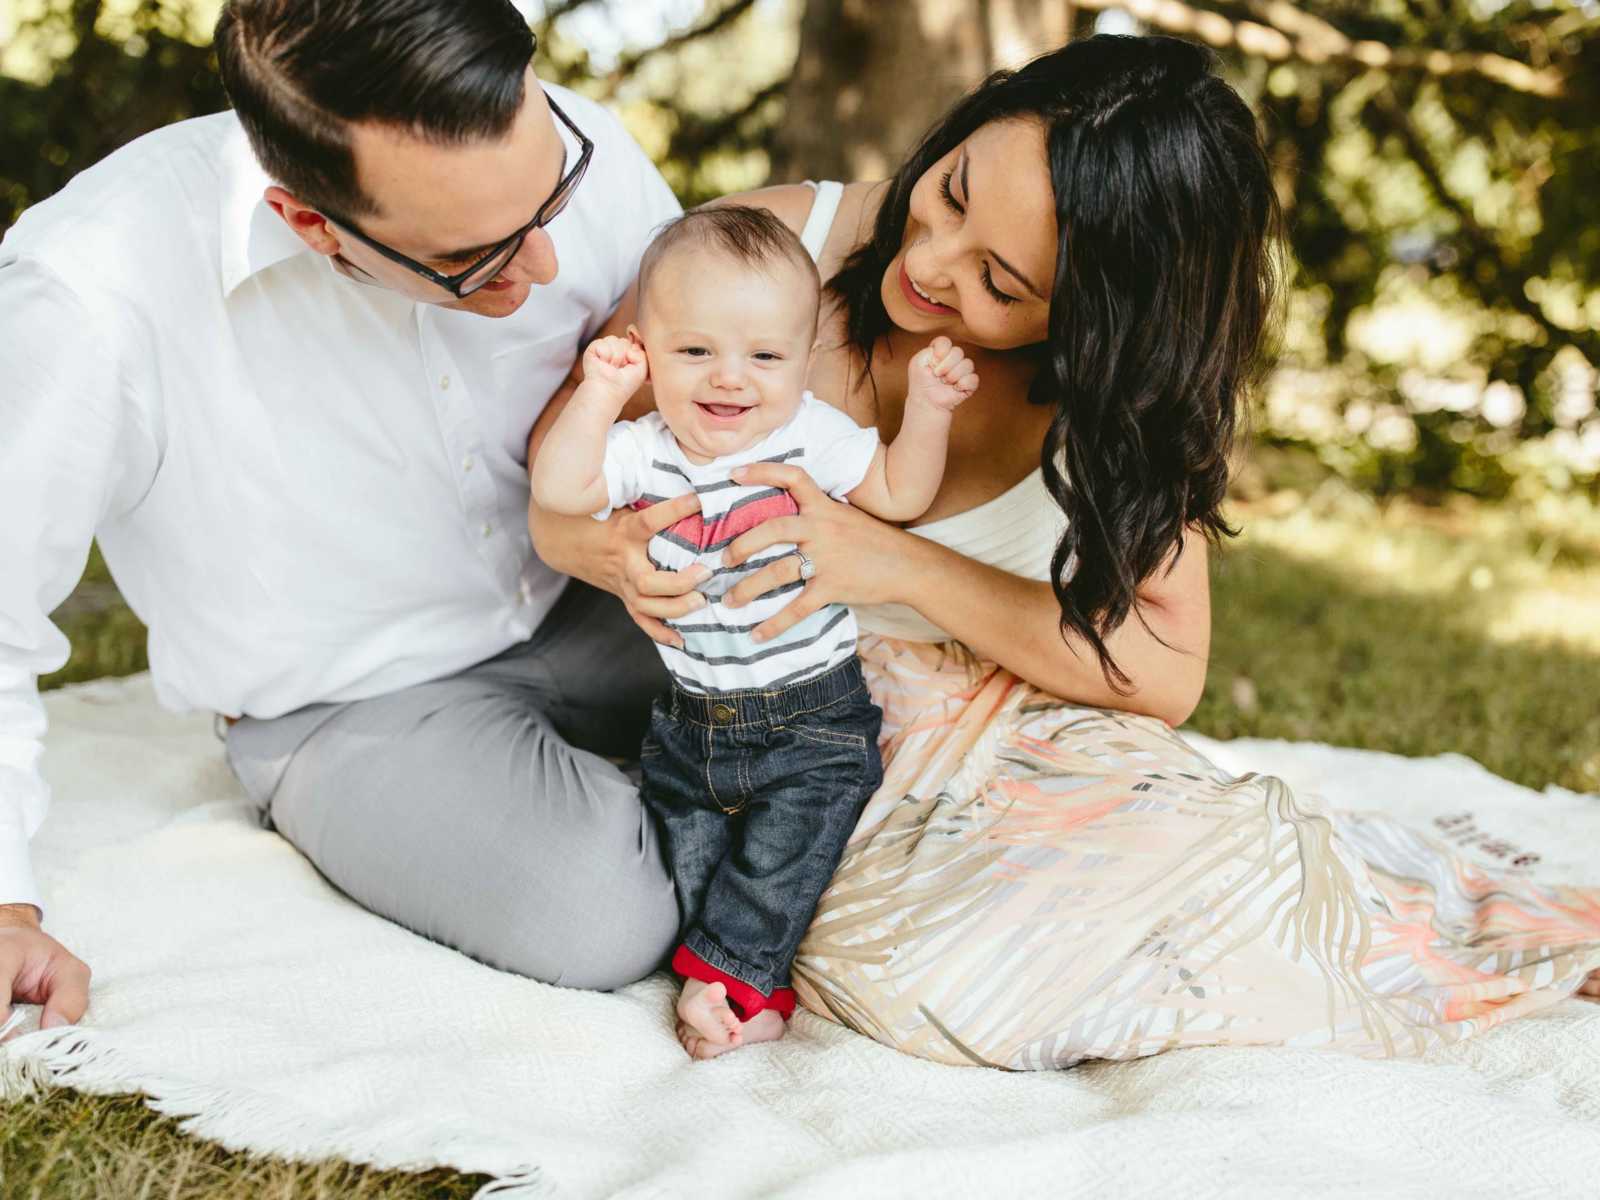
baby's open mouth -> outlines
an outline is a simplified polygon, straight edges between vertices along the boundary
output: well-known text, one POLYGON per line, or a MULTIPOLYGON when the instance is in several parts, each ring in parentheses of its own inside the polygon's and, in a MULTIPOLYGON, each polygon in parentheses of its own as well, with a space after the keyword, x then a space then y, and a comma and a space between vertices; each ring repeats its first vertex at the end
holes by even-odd
POLYGON ((703 410, 720 419, 729 420, 735 419, 743 415, 747 411, 747 407, 735 405, 697 402, 697 406, 703 410))

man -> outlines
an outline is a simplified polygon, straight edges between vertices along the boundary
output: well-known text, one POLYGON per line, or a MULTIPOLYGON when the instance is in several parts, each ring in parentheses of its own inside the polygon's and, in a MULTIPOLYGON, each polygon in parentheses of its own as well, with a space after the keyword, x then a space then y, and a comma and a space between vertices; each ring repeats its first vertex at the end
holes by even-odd
MULTIPOLYGON (((216 29, 219 64, 236 112, 181 123, 137 140, 26 213, 0 246, 0 665, 0 1012, 14 998, 45 1005, 43 1026, 77 1021, 87 1004, 88 968, 44 931, 26 843, 44 817, 48 793, 36 769, 45 723, 35 678, 65 662, 69 646, 47 616, 73 588, 95 535, 128 601, 149 627, 151 668, 162 703, 226 716, 228 758, 252 801, 337 886, 371 910, 494 965, 560 984, 612 988, 650 972, 677 932, 676 900, 634 785, 607 757, 635 754, 662 673, 657 653, 633 623, 652 612, 556 574, 533 556, 527 529, 529 431, 591 336, 631 304, 630 287, 650 230, 679 209, 654 167, 602 107, 533 77, 531 31, 507 0, 231 0, 216 29)), ((693 499, 617 526, 629 546, 693 509, 693 499)), ((658 617, 688 611, 675 599, 654 604, 658 617)))

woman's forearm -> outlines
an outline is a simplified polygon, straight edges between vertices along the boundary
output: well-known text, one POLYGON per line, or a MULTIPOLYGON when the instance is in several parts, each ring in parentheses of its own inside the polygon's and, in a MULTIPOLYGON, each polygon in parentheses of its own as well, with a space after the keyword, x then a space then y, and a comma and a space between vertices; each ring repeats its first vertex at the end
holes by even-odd
MULTIPOLYGON (((1209 642, 1209 603, 1169 604, 1149 597, 1140 602, 1145 624, 1134 614, 1105 640, 1112 656, 1131 681, 1131 691, 1118 692, 1105 677, 1096 654, 1081 638, 1061 635, 1059 606, 1049 585, 982 564, 929 540, 906 533, 903 568, 898 575, 901 600, 984 658, 995 662, 1042 690, 1078 704, 1154 715, 1172 725, 1182 724, 1197 704, 1204 682, 1209 642)), ((1205 586, 1203 550, 1191 555, 1183 570, 1191 579, 1197 563, 1205 586)), ((1184 596, 1183 586, 1162 591, 1184 596)))

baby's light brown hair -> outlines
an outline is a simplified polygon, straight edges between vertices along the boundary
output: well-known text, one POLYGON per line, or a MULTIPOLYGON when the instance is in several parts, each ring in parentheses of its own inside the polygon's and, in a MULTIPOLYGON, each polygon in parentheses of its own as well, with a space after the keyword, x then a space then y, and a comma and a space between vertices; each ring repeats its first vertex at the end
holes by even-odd
POLYGON ((800 239, 783 221, 767 210, 746 205, 716 205, 688 211, 661 226, 642 256, 639 269, 638 306, 641 319, 647 306, 651 275, 670 257, 697 248, 714 250, 775 277, 774 267, 784 262, 795 266, 809 291, 814 323, 822 286, 816 266, 800 239))

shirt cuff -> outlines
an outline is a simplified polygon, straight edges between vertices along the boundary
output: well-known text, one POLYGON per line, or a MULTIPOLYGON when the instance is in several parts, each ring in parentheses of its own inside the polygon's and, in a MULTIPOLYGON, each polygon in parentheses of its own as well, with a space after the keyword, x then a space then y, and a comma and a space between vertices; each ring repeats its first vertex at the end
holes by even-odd
POLYGON ((29 839, 14 822, 0 818, 0 905, 24 903, 32 904, 43 913, 42 900, 32 868, 29 839))

